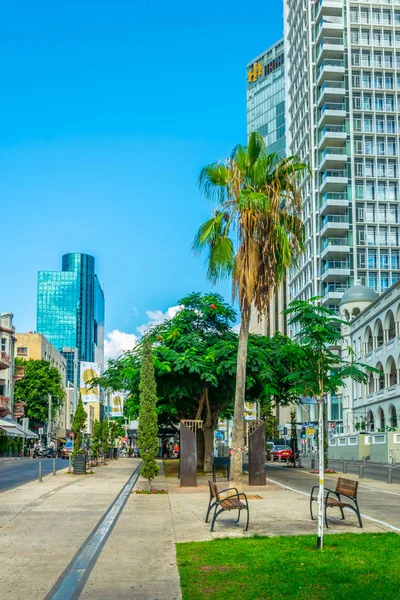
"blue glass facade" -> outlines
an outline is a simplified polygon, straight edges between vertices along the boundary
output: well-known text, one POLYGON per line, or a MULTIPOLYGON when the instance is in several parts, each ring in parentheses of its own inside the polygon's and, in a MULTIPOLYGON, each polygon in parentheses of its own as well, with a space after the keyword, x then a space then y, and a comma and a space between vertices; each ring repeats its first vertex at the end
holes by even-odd
POLYGON ((281 157, 285 157, 285 83, 284 60, 284 43, 282 39, 268 49, 247 65, 247 136, 254 131, 258 131, 264 139, 268 153, 277 152, 281 157))
MULTIPOLYGON (((71 253, 62 256, 62 271, 39 271, 38 276, 37 319, 37 331, 45 336, 55 348, 61 351, 65 348, 78 348, 78 361, 97 362, 103 371, 104 355, 104 294, 95 272, 95 259, 91 256, 79 253, 71 253)), ((62 352, 67 359, 67 381, 74 382, 73 352, 62 352)))

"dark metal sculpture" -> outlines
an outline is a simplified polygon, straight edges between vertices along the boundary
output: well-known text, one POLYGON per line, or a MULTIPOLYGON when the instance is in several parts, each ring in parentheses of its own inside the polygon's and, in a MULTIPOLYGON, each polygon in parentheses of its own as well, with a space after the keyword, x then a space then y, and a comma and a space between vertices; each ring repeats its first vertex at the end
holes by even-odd
POLYGON ((248 423, 249 467, 249 485, 256 486, 266 485, 266 469, 265 464, 266 456, 265 433, 265 429, 264 422, 260 421, 252 421, 248 423))

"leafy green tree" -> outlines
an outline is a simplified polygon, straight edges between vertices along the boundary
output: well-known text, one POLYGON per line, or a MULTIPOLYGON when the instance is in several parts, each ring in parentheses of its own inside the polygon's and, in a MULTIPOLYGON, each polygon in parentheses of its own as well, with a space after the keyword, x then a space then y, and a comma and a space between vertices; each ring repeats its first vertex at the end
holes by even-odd
MULTIPOLYGON (((170 320, 152 329, 144 339, 152 340, 157 393, 157 412, 160 425, 175 427, 182 418, 203 420, 203 429, 197 434, 204 437, 203 468, 205 472, 211 472, 212 460, 213 435, 219 419, 232 416, 235 391, 235 380, 237 361, 238 335, 231 330, 235 319, 235 311, 217 294, 205 294, 193 293, 179 300, 181 310, 170 320)), ((291 387, 283 378, 287 375, 290 364, 288 357, 277 360, 277 350, 281 347, 280 356, 284 354, 285 345, 291 341, 283 335, 280 339, 251 335, 249 341, 246 392, 246 402, 258 400, 263 403, 275 398, 277 403, 284 404, 291 401, 291 387), (276 364, 273 369, 270 363, 276 364)), ((139 343, 136 347, 115 361, 111 361, 105 374, 96 382, 104 388, 116 391, 123 389, 129 393, 125 404, 125 414, 131 419, 137 419, 140 405, 140 372, 143 354, 143 343, 139 343)))
POLYGON ((267 154, 263 138, 257 133, 252 133, 247 147, 237 146, 226 160, 208 165, 202 171, 199 178, 199 187, 206 197, 219 205, 214 209, 212 218, 200 226, 193 245, 195 252, 208 249, 208 278, 214 282, 223 277, 232 276, 233 295, 238 297, 241 314, 241 322, 237 358, 232 457, 232 479, 239 484, 242 480, 242 450, 244 435, 244 404, 246 393, 246 372, 251 308, 255 308, 261 316, 267 314, 270 298, 283 279, 287 268, 293 264, 302 247, 304 235, 301 217, 301 196, 296 175, 305 170, 305 166, 292 157, 282 159, 276 154, 267 154))
POLYGON ((93 428, 92 447, 93 454, 97 457, 98 457, 100 447, 101 437, 101 423, 96 419, 94 422, 93 428))
POLYGON ((109 423, 108 419, 104 419, 102 423, 101 429, 102 441, 102 451, 104 456, 106 456, 108 452, 109 438, 109 423))
POLYGON ((117 423, 113 420, 112 419, 109 423, 109 437, 110 445, 113 446, 114 446, 115 438, 116 437, 117 423))
POLYGON ((73 433, 73 454, 82 454, 83 452, 81 448, 83 437, 83 432, 85 428, 86 418, 86 412, 85 412, 81 396, 79 396, 78 404, 74 415, 72 424, 71 428, 73 433))
POLYGON ((16 364, 19 366, 25 366, 25 372, 24 377, 15 383, 14 392, 14 402, 26 402, 25 414, 30 420, 42 425, 48 421, 48 395, 52 395, 52 415, 54 419, 59 407, 63 404, 65 397, 65 393, 61 376, 58 370, 47 361, 31 359, 27 361, 19 360, 16 364))
POLYGON ((318 432, 319 462, 318 526, 317 548, 322 549, 324 522, 323 514, 324 496, 324 441, 327 435, 325 430, 324 409, 326 394, 335 394, 345 383, 348 378, 358 383, 368 383, 368 371, 378 371, 367 365, 354 361, 354 354, 350 348, 344 349, 344 352, 333 352, 332 348, 342 347, 344 340, 341 330, 342 325, 348 326, 347 322, 338 318, 334 312, 318 303, 320 298, 316 297, 306 301, 300 300, 291 302, 285 313, 290 315, 289 323, 296 331, 295 338, 300 342, 302 355, 299 352, 298 370, 289 374, 287 379, 293 383, 295 393, 315 398, 319 409, 318 432))
POLYGON ((157 396, 155 376, 151 341, 146 341, 143 346, 143 357, 140 375, 140 406, 139 417, 138 442, 140 449, 140 453, 143 463, 141 470, 141 475, 147 479, 149 491, 151 490, 151 482, 159 471, 159 467, 156 461, 159 446, 158 441, 158 422, 156 410, 157 396))

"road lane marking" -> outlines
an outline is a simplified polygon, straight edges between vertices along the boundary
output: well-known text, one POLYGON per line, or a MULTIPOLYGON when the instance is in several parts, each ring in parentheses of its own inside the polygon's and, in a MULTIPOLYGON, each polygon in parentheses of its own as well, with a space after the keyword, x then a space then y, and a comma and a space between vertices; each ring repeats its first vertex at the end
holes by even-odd
MULTIPOLYGON (((379 520, 362 513, 361 514, 362 518, 373 522, 379 524, 396 532, 400 533, 400 528, 399 528, 384 521, 379 520)), ((267 482, 268 481, 280 487, 299 494, 309 497, 310 494, 285 485, 278 482, 274 480, 267 478, 267 482)), ((377 488, 371 488, 375 490, 377 488)))
POLYGON ((70 562, 44 600, 74 600, 78 598, 101 551, 126 502, 139 476, 140 472, 141 462, 135 470, 117 497, 108 509, 95 528, 90 534, 70 562))

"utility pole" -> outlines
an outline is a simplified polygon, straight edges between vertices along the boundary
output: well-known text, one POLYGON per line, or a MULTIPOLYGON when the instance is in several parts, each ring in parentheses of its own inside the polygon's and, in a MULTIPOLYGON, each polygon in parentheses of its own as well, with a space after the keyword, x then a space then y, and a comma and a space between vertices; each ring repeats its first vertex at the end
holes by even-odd
POLYGON ((74 405, 73 410, 74 415, 77 407, 78 399, 78 349, 76 346, 73 351, 74 355, 73 361, 74 367, 74 390, 73 401, 74 405))
POLYGON ((47 445, 48 447, 51 441, 52 425, 52 401, 51 394, 48 394, 48 412, 47 433, 47 445))

